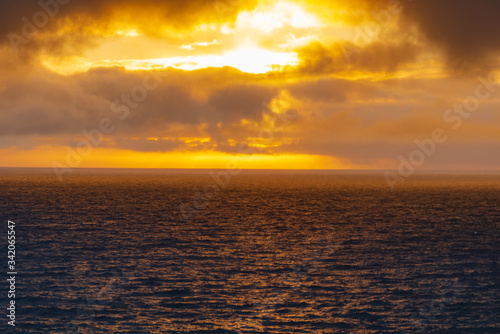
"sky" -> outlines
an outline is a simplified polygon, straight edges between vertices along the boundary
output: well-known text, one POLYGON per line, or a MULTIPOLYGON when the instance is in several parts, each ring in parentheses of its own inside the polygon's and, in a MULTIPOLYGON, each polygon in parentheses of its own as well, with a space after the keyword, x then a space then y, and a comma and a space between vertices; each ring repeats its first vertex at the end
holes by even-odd
POLYGON ((38 167, 223 168, 236 165, 241 168, 326 169, 349 169, 496 170, 500 165, 500 19, 500 2, 493 0, 309 0, 169 0, 50 0, 30 1, 4 0, 0 7, 0 167, 38 167))

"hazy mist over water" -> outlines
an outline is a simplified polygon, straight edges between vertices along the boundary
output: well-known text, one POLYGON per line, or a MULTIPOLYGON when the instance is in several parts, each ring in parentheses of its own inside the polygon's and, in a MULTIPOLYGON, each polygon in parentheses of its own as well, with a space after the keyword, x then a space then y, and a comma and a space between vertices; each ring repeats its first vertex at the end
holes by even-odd
MULTIPOLYGON (((392 191, 381 172, 317 171, 244 171, 230 178, 228 184, 194 211, 187 222, 179 207, 183 204, 193 207, 199 192, 214 181, 207 170, 130 170, 78 169, 58 180, 50 169, 0 169, 0 205, 3 225, 9 220, 16 221, 18 275, 17 290, 17 333, 86 333, 419 333, 498 333, 500 329, 500 242, 500 173, 420 173, 411 177, 392 191)), ((7 254, 6 227, 1 232, 3 253, 7 254)), ((0 331, 7 332, 6 321, 2 321, 0 331)))

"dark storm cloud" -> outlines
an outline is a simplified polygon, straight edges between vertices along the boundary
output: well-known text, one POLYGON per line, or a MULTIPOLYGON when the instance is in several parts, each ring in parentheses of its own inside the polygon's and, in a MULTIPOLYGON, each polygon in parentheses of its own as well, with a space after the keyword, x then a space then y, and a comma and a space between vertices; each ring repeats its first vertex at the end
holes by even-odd
MULTIPOLYGON (((500 21, 498 17, 500 10, 500 1, 494 0, 424 0, 404 1, 395 0, 402 6, 402 15, 399 21, 401 34, 407 34, 412 24, 416 24, 419 30, 430 42, 444 50, 452 67, 467 69, 484 66, 480 62, 491 60, 490 56, 495 56, 500 50, 500 21)), ((373 13, 380 13, 390 6, 391 1, 383 0, 365 0, 370 6, 373 13)))
POLYGON ((473 65, 469 63, 477 61, 500 50, 500 22, 499 18, 500 10, 500 2, 495 0, 443 0, 439 1, 429 0, 419 0, 406 4, 405 16, 417 23, 421 31, 432 41, 445 48, 449 57, 457 65, 473 65))
MULTIPOLYGON (((122 114, 113 111, 112 103, 115 102, 116 109, 127 105, 123 100, 130 96, 134 88, 143 84, 144 78, 148 78, 148 85, 154 85, 155 81, 153 76, 144 71, 130 72, 120 68, 100 68, 88 72, 66 77, 41 69, 22 75, 13 74, 0 80, 0 134, 5 135, 52 135, 71 134, 78 135, 82 130, 96 128, 102 118, 109 117, 117 119, 122 114)), ((215 137, 218 124, 227 125, 238 123, 243 119, 254 121, 260 121, 264 112, 268 111, 268 104, 277 92, 275 88, 269 86, 249 84, 243 85, 237 83, 247 75, 239 72, 231 72, 234 79, 220 82, 216 85, 205 87, 207 96, 203 98, 193 96, 196 87, 206 82, 205 76, 215 76, 218 72, 222 78, 226 76, 224 69, 208 69, 192 72, 168 70, 159 72, 162 82, 149 92, 144 101, 133 103, 126 118, 120 121, 119 132, 130 135, 145 134, 149 136, 165 136, 169 125, 178 123, 188 126, 206 124, 215 137)))

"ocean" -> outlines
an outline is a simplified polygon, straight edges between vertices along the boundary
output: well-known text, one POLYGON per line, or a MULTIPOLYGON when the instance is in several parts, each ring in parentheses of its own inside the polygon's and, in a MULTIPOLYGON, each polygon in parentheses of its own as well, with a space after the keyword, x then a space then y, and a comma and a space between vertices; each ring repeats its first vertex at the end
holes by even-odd
POLYGON ((0 169, 1 242, 4 273, 8 272, 8 221, 15 222, 15 298, 7 299, 8 282, 3 279, 0 333, 12 332, 7 307, 15 299, 15 333, 500 333, 500 172, 428 172, 415 174, 392 190, 380 171, 243 171, 233 175, 205 170, 77 169, 58 180, 50 169, 5 169, 0 169))

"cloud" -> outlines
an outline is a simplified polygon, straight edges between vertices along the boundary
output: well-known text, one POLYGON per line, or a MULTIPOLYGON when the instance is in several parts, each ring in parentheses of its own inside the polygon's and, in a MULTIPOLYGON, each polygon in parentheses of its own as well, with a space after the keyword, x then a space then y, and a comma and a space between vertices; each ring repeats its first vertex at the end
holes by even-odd
POLYGON ((260 121, 271 100, 276 94, 276 88, 267 85, 247 83, 237 83, 244 81, 247 75, 230 69, 208 69, 191 72, 172 70, 162 70, 157 75, 162 82, 149 92, 143 101, 126 102, 131 97, 135 87, 141 87, 146 77, 148 85, 155 85, 155 78, 147 71, 126 71, 121 68, 101 68, 67 77, 56 74, 46 70, 33 68, 22 75, 13 74, 0 80, 0 132, 4 135, 23 136, 37 136, 70 134, 77 135, 83 130, 97 127, 101 118, 111 118, 120 123, 117 133, 121 134, 134 135, 144 134, 150 137, 160 137, 169 136, 168 129, 173 124, 205 126, 216 135, 218 127, 239 124, 241 120, 260 121), (128 109, 127 117, 120 121, 121 113, 116 111, 119 107, 128 109), (221 80, 210 86, 205 86, 203 82, 215 80, 217 74, 221 80), (206 96, 198 96, 201 92, 206 96), (111 107, 115 102, 115 110, 111 107))
MULTIPOLYGON (((499 56, 500 46, 500 21, 497 16, 500 11, 500 2, 488 0, 469 1, 465 0, 444 0, 436 1, 432 0, 402 1, 396 0, 402 9, 401 14, 398 18, 399 29, 400 35, 408 35, 411 30, 412 26, 416 26, 421 35, 433 46, 443 51, 447 59, 447 65, 454 70, 468 71, 487 68, 495 65, 495 58, 499 56)), ((386 11, 391 2, 384 0, 365 0, 372 14, 376 15, 386 11)))
POLYGON ((108 36, 117 35, 120 30, 132 28, 138 32, 153 37, 171 38, 177 34, 188 34, 193 27, 206 23, 233 22, 240 10, 252 8, 256 4, 256 0, 239 1, 229 0, 196 0, 168 1, 146 0, 139 2, 130 0, 62 0, 18 1, 7 0, 0 2, 0 34, 3 38, 3 44, 10 44, 27 55, 41 50, 54 54, 72 53, 86 47, 95 46, 99 40, 108 36))
MULTIPOLYGON (((69 76, 63 76, 41 68, 23 67, 0 78, 0 132, 3 136, 53 138, 81 137, 81 131, 97 128, 101 119, 110 117, 117 125, 116 132, 108 137, 122 139, 113 143, 144 150, 150 145, 153 150, 178 148, 183 138, 210 138, 210 145, 220 150, 231 150, 229 140, 238 143, 257 136, 262 128, 274 128, 269 120, 281 109, 296 109, 301 116, 285 129, 274 134, 278 142, 291 137, 296 144, 345 141, 350 142, 402 142, 411 140, 443 124, 442 115, 444 111, 473 93, 477 84, 475 80, 437 79, 395 79, 380 81, 328 78, 282 81, 272 77, 250 75, 230 68, 211 68, 194 71, 164 70, 153 73, 142 71, 127 71, 122 68, 100 68, 69 76), (154 75, 161 77, 161 84, 147 92, 145 99, 127 106, 126 99, 131 97, 135 88, 143 85, 146 77, 149 85, 155 83, 154 75), (123 112, 115 112, 118 107, 128 109, 127 118, 119 119, 123 112), (146 138, 169 138, 153 142, 146 138), (123 138, 137 138, 130 142, 123 138)), ((497 117, 495 99, 482 109, 479 128, 462 136, 473 138, 497 117)), ((206 144, 191 147, 207 148, 206 144)))
MULTIPOLYGON (((500 21, 496 18, 500 8, 500 3, 496 1, 441 0, 398 1, 378 0, 330 1, 298 1, 305 8, 324 19, 343 20, 349 25, 362 25, 368 22, 382 25, 384 29, 389 29, 392 34, 382 34, 363 48, 348 64, 340 56, 344 54, 328 43, 311 45, 301 51, 308 71, 336 71, 349 65, 366 69, 380 69, 392 71, 404 64, 413 61, 424 46, 416 42, 413 27, 417 27, 420 34, 435 47, 444 51, 449 60, 448 64, 456 69, 468 69, 492 66, 500 48, 500 21), (390 13, 391 8, 401 8, 401 15, 390 13), (393 20, 389 23, 381 19, 388 13, 393 20)), ((41 51, 51 54, 65 55, 78 53, 87 48, 97 46, 103 39, 117 35, 118 31, 132 29, 144 35, 179 40, 190 34, 196 26, 213 23, 234 23, 239 13, 256 8, 259 0, 199 0, 167 1, 147 0, 139 2, 131 0, 60 0, 18 1, 8 0, 0 2, 0 32, 4 45, 15 44, 26 56, 41 51), (35 31, 34 35, 27 38, 26 34, 35 31), (19 36, 23 42, 13 36, 19 36)), ((352 51, 348 44, 339 46, 352 51)), ((354 46, 360 47, 355 40, 354 46)))
POLYGON ((391 72, 398 70, 403 66, 414 62, 418 59, 418 55, 422 50, 416 44, 409 42, 391 42, 375 41, 365 46, 360 47, 349 42, 340 42, 336 44, 326 46, 318 42, 307 45, 299 50, 299 58, 301 62, 298 70, 303 73, 319 74, 338 73, 348 71, 369 71, 376 72, 380 71, 391 72))
MULTIPOLYGON (((454 71, 468 72, 485 71, 498 66, 498 59, 500 48, 500 21, 497 16, 500 11, 500 2, 489 0, 470 1, 466 0, 420 0, 416 1, 392 0, 355 0, 330 2, 312 1, 319 15, 327 18, 331 21, 340 17, 337 13, 339 7, 352 14, 344 19, 348 26, 354 27, 354 32, 346 40, 352 44, 339 45, 355 55, 352 62, 354 68, 395 70, 406 63, 411 62, 422 52, 442 53, 446 58, 445 63, 448 68, 454 71), (354 52, 359 48, 361 52, 354 52)), ((336 47, 332 45, 311 45, 302 52, 309 70, 318 70, 337 71, 345 66, 336 47)))
POLYGON ((445 48, 449 59, 453 61, 454 66, 473 67, 477 66, 479 61, 498 54, 500 50, 500 21, 497 16, 500 11, 500 2, 485 0, 472 1, 462 0, 446 0, 440 1, 423 0, 411 2, 407 4, 404 12, 406 17, 416 23, 428 39, 440 46, 445 48))
MULTIPOLYGON (((0 50, 0 148, 75 145, 83 138, 82 131, 98 128, 101 119, 110 118, 117 127, 102 143, 103 148, 149 152, 169 152, 173 151, 238 153, 239 144, 259 145, 259 154, 313 154, 339 157, 361 164, 377 164, 411 151, 416 138, 426 138, 435 127, 444 127, 451 132, 448 153, 435 159, 439 165, 452 161, 467 165, 459 151, 462 144, 465 154, 488 166, 497 162, 496 158, 481 158, 479 153, 490 154, 500 141, 498 94, 489 99, 456 133, 442 118, 443 112, 473 93, 477 85, 477 78, 451 76, 444 72, 427 72, 420 56, 443 49, 452 69, 469 71, 496 54, 500 46, 499 25, 491 13, 500 8, 493 2, 478 1, 473 4, 460 0, 435 2, 422 0, 403 3, 403 11, 387 30, 358 45, 343 39, 329 40, 320 29, 313 34, 319 36, 298 47, 299 66, 261 75, 246 74, 230 67, 183 71, 170 68, 149 72, 141 70, 131 71, 121 67, 104 67, 65 76, 50 71, 36 62, 47 54, 77 55, 80 49, 91 47, 119 29, 134 29, 149 36, 178 39, 203 22, 232 22, 240 10, 254 6, 256 1, 242 1, 226 6, 226 10, 213 11, 222 3, 214 1, 91 1, 72 1, 59 7, 59 12, 21 51, 21 58, 16 57, 6 37, 0 50), (276 119, 285 110, 295 110, 299 116, 279 129, 276 119), (151 87, 141 101, 132 98, 144 86, 145 80, 151 87), (264 129, 273 135, 269 140, 258 140, 264 129), (405 75, 411 70, 420 75, 405 75)), ((5 37, 11 32, 22 33, 24 22, 21 17, 31 18, 40 8, 37 2, 5 1, 0 3, 0 31, 5 37)), ((357 10, 348 23, 362 26, 374 18, 370 11, 387 9, 387 1, 339 1, 343 6, 364 11, 362 16, 357 10)), ((312 1, 308 8, 325 8, 326 2, 312 1)), ((181 45, 197 41, 181 41, 173 49, 181 45)), ((333 11, 319 17, 333 17, 333 11)))

